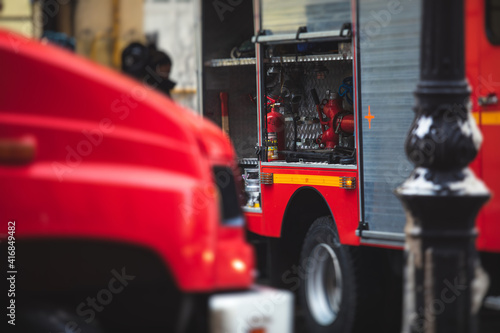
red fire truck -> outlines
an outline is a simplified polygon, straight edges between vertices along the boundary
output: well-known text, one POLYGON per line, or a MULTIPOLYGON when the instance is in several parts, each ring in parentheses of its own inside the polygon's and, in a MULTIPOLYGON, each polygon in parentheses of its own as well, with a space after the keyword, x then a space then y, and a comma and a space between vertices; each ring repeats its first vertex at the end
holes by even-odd
MULTIPOLYGON (((315 0, 309 1, 257 0, 252 4, 248 1, 202 1, 201 9, 200 103, 204 116, 223 126, 234 143, 244 177, 247 203, 244 208, 251 237, 263 259, 259 266, 262 279, 298 292, 299 311, 309 332, 347 332, 385 321, 396 322, 401 312, 401 289, 405 218, 404 211, 392 191, 408 177, 413 168, 404 154, 404 142, 413 119, 414 92, 419 72, 421 2, 406 0, 315 0)), ((500 6, 495 0, 467 0, 466 5, 466 39, 467 75, 472 89, 471 104, 472 115, 484 136, 483 146, 472 166, 473 171, 492 189, 493 197, 477 218, 478 237, 477 246, 491 283, 484 305, 484 314, 499 309, 500 215, 500 161, 496 147, 499 140, 500 108, 498 97, 500 90, 500 6)))
POLYGON ((292 296, 289 292, 263 288, 250 290, 254 282, 254 255, 244 238, 243 217, 237 198, 237 174, 233 174, 235 154, 229 141, 216 126, 176 104, 147 86, 53 46, 30 40, 7 31, 0 31, 0 67, 2 87, 0 91, 0 198, 2 287, 8 281, 2 292, 2 332, 279 332, 291 331, 292 296))

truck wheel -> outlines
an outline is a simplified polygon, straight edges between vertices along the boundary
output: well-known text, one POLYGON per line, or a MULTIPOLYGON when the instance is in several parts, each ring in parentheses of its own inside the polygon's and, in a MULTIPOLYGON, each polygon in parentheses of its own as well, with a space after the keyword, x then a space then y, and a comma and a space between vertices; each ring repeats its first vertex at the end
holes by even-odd
POLYGON ((341 245, 336 228, 331 217, 320 217, 312 224, 305 238, 299 262, 304 273, 298 296, 299 306, 303 313, 307 332, 320 333, 324 332, 333 333, 347 333, 351 331, 356 305, 355 283, 351 261, 348 250, 341 245))

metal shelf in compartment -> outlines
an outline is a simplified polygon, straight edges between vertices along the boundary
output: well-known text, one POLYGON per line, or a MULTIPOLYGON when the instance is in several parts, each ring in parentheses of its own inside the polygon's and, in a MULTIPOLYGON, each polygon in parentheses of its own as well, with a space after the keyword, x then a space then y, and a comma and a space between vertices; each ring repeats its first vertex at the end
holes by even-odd
POLYGON ((274 63, 283 63, 304 62, 311 62, 334 61, 340 61, 349 60, 347 61, 353 60, 353 55, 347 55, 345 56, 341 54, 324 54, 322 55, 314 55, 296 56, 292 56, 272 57, 271 59, 267 59, 267 62, 274 63))
POLYGON ((222 59, 212 59, 205 62, 205 66, 208 67, 223 67, 238 66, 255 65, 256 63, 256 58, 226 58, 222 59))

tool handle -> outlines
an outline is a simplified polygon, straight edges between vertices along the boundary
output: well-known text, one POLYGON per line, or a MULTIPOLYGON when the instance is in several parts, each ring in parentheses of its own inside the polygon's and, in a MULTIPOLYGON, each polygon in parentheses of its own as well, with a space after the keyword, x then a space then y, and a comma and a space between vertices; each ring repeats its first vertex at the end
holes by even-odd
POLYGON ((311 94, 315 104, 317 106, 321 104, 316 90, 314 87, 312 90, 311 88, 311 94))
POLYGON ((225 133, 229 135, 229 131, 228 112, 228 96, 227 92, 220 92, 221 108, 221 112, 222 128, 225 133))
POLYGON ((221 108, 222 117, 223 116, 228 116, 228 96, 227 92, 220 92, 221 108))

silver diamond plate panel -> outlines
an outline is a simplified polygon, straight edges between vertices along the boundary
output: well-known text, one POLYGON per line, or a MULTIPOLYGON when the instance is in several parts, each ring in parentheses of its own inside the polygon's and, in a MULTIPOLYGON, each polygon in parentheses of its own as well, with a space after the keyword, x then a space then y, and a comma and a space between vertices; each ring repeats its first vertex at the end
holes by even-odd
MULTIPOLYGON (((352 60, 337 60, 333 61, 313 62, 305 62, 300 64, 304 72, 298 85, 302 88, 302 98, 298 108, 298 115, 305 122, 297 127, 297 137, 303 145, 297 145, 297 150, 302 150, 317 149, 318 147, 315 141, 322 132, 319 122, 317 110, 310 92, 311 89, 315 88, 321 100, 327 98, 326 91, 331 90, 337 92, 344 78, 352 76, 352 60), (328 73, 326 74, 324 79, 318 79, 313 67, 319 63, 323 64, 328 69, 328 73)), ((295 137, 293 119, 290 106, 286 105, 284 114, 285 116, 285 127, 286 149, 292 151, 295 137)), ((266 71, 273 65, 271 64, 266 64, 266 71)), ((295 65, 286 63, 285 68, 295 65)), ((282 70, 287 71, 287 69, 282 70)))

